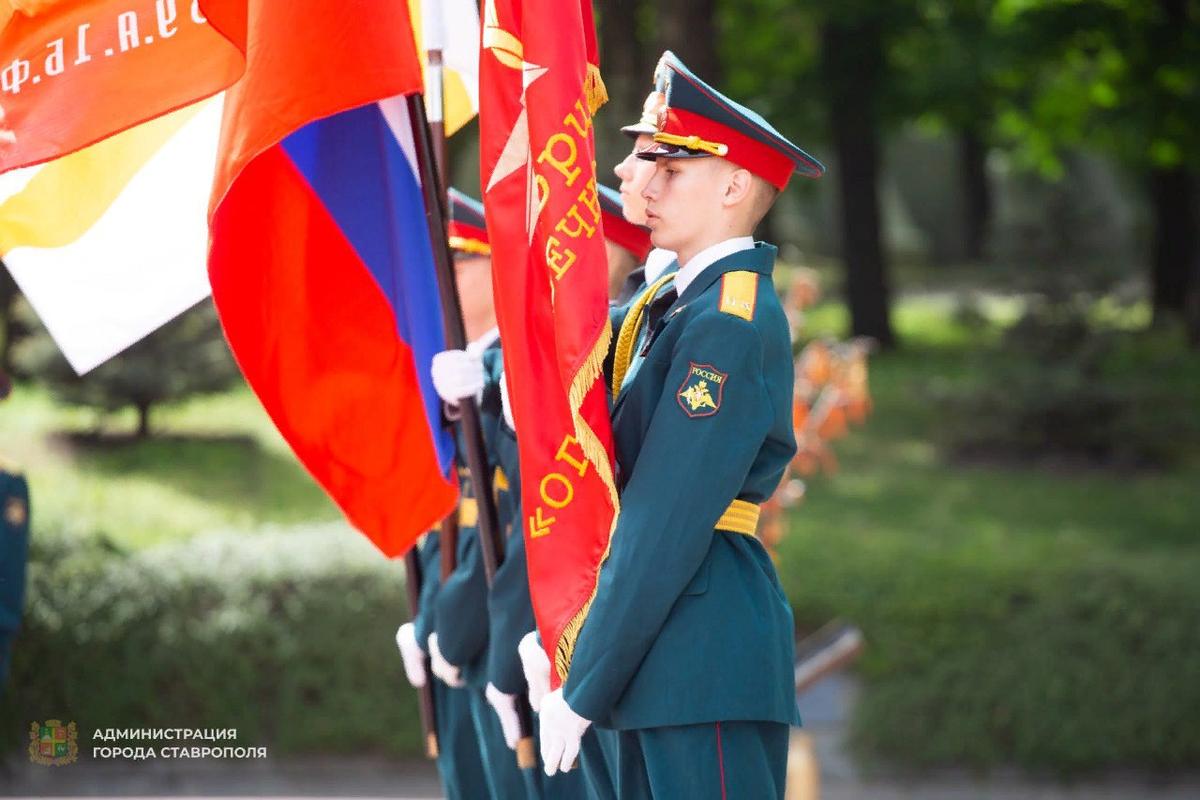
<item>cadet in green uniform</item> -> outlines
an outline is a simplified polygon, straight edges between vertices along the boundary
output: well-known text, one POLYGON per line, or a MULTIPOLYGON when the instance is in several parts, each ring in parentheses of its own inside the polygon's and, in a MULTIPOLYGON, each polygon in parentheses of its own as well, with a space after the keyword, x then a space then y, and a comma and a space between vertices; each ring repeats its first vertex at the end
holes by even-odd
MULTIPOLYGON (((495 486, 498 491, 498 512, 505 535, 505 558, 495 574, 488 598, 490 624, 487 671, 488 677, 487 695, 500 719, 511 747, 517 735, 516 697, 528 691, 518 651, 519 640, 535 625, 529 589, 524 536, 521 518, 519 455, 510 412, 504 399, 503 362, 500 349, 484 353, 483 364, 485 382, 480 409, 489 438, 489 451, 496 461, 495 486)), ((600 784, 592 784, 579 772, 547 776, 539 768, 528 773, 530 795, 550 800, 616 800, 607 774, 600 784)))
MULTIPOLYGON (((433 673, 449 686, 465 686, 468 690, 472 718, 492 800, 525 799, 536 784, 518 768, 515 754, 507 745, 501 723, 487 698, 489 635, 488 593, 474 493, 465 474, 461 472, 465 514, 460 517, 457 568, 442 584, 435 602, 434 630, 429 641, 433 673)), ((499 352, 499 339, 492 298, 490 251, 482 205, 457 191, 450 190, 450 245, 464 255, 456 259, 456 275, 464 319, 471 342, 466 351, 448 351, 435 356, 432 367, 433 383, 440 396, 452 410, 461 398, 480 395, 483 388, 482 359, 487 352, 499 352)), ((485 436, 494 424, 495 416, 485 417, 485 436)), ((494 468, 494 453, 487 454, 494 468)), ((459 441, 460 456, 466 451, 459 441)))
MULTIPOLYGON (((484 684, 484 696, 494 711, 487 726, 504 732, 501 746, 488 741, 497 758, 512 764, 518 736, 516 700, 527 689, 517 648, 520 637, 534 626, 525 561, 523 529, 520 523, 520 484, 518 451, 511 420, 507 421, 503 396, 503 359, 497 342, 481 350, 478 342, 464 351, 446 351, 434 357, 433 374, 435 387, 447 405, 455 405, 460 397, 477 396, 480 402, 481 422, 492 467, 499 522, 505 537, 504 557, 487 591, 482 562, 478 555, 462 562, 452 581, 461 581, 459 604, 476 603, 486 598, 486 614, 475 613, 487 630, 471 624, 456 631, 438 632, 438 649, 452 679, 457 658, 474 660, 460 675, 474 675, 476 684, 484 684)), ((527 797, 551 800, 582 800, 590 796, 600 800, 609 800, 614 794, 591 795, 579 773, 547 777, 539 769, 522 772, 527 797)), ((482 230, 482 209, 478 209, 478 229, 472 232, 477 242, 486 243, 486 231, 482 230)))
MULTIPOLYGON (((434 681, 432 688, 434 697, 435 727, 438 739, 437 766, 448 800, 467 800, 478 797, 487 797, 488 789, 471 714, 469 693, 467 689, 450 687, 439 681, 434 681)), ((433 630, 435 599, 440 588, 440 539, 437 531, 430 531, 418 546, 424 579, 420 595, 420 611, 413 622, 403 624, 396 634, 408 679, 416 687, 424 686, 429 677, 424 667, 429 637, 433 630)))
MULTIPOLYGON (((2 693, 9 669, 13 639, 17 632, 22 618, 30 518, 28 487, 24 477, 0 458, 0 693, 2 693)), ((0 402, 8 396, 11 386, 6 375, 0 371, 0 402)))
MULTIPOLYGON (((524 797, 514 759, 505 751, 496 754, 497 742, 504 751, 498 724, 486 707, 478 680, 467 682, 448 665, 439 646, 439 633, 454 656, 486 646, 486 610, 482 596, 474 605, 470 595, 478 590, 475 582, 463 576, 483 573, 478 557, 477 508, 467 470, 459 468, 460 498, 458 521, 457 569, 444 586, 440 577, 441 542, 437 532, 427 533, 420 550, 424 579, 420 600, 420 610, 415 620, 400 627, 397 638, 409 680, 416 686, 429 679, 424 670, 425 654, 433 655, 435 671, 442 679, 434 682, 435 719, 439 743, 438 769, 449 800, 524 797), (513 777, 519 782, 513 790, 513 777)), ((490 296, 489 246, 478 206, 452 189, 450 200, 449 242, 456 259, 456 270, 468 336, 483 340, 475 346, 481 350, 496 339, 490 296)), ((460 464, 464 463, 462 443, 456 438, 460 464)), ((477 654, 457 663, 481 662, 477 654)), ((482 676, 482 669, 476 665, 475 673, 482 676)))
MULTIPOLYGON (((643 265, 652 250, 648 229, 642 224, 636 224, 626 219, 621 194, 602 184, 597 184, 597 188, 608 260, 609 296, 613 302, 626 302, 632 294, 628 287, 642 283, 644 272, 643 265), (638 278, 631 278, 634 272, 638 273, 638 278)), ((675 259, 672 255, 667 258, 668 264, 675 259)))
MULTIPOLYGON (((653 163, 637 158, 639 152, 653 146, 653 136, 657 131, 658 114, 665 101, 665 95, 660 89, 665 87, 665 73, 660 67, 655 74, 656 87, 646 98, 639 120, 620 129, 631 141, 631 151, 614 169, 614 173, 620 180, 618 191, 623 219, 639 228, 646 225, 646 201, 642 194, 655 171, 653 163)), ((627 275, 620 286, 610 286, 610 295, 618 306, 626 304, 649 283, 655 282, 675 260, 675 253, 657 248, 649 251, 627 275)), ((607 216, 605 222, 607 235, 608 221, 607 216)), ((610 263, 610 281, 613 272, 610 263)))
MULTIPOLYGON (((654 171, 654 165, 636 158, 636 153, 653 145, 652 135, 656 130, 657 113, 663 104, 664 96, 657 88, 647 96, 639 120, 620 129, 631 141, 632 150, 613 170, 621 182, 617 191, 598 185, 608 264, 610 300, 620 307, 645 288, 646 274, 654 281, 666 267, 674 263, 674 253, 652 248, 645 222, 645 199, 641 196, 654 171)), ((593 728, 585 734, 581 743, 580 766, 594 797, 616 797, 616 737, 611 731, 593 728)), ((531 687, 530 696, 531 704, 536 710, 548 689, 550 666, 536 632, 532 630, 519 645, 524 670, 531 687)))
POLYGON ((776 248, 751 239, 752 232, 794 172, 817 178, 824 168, 758 116, 703 83, 670 53, 664 55, 666 98, 653 148, 639 155, 658 163, 645 194, 653 244, 679 254, 676 275, 650 287, 624 312, 612 362, 613 420, 621 510, 591 609, 577 640, 565 685, 542 700, 541 739, 547 770, 570 768, 582 733, 594 723, 618 734, 618 790, 620 798, 783 798, 789 725, 799 723, 793 687, 793 617, 768 553, 754 535, 759 505, 771 495, 795 449, 791 422, 792 362, 787 322, 771 282, 776 248))

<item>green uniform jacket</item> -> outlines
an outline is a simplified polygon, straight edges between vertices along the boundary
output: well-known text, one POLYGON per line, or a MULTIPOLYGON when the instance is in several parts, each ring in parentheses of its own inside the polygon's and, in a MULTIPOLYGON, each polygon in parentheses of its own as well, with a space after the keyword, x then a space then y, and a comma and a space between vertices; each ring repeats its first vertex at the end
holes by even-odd
POLYGON ((427 533, 419 545, 418 555, 422 569, 422 583, 419 596, 419 611, 413 618, 415 638, 422 650, 428 653, 428 638, 435 628, 435 599, 440 588, 440 537, 438 531, 434 530, 427 533))
POLYGON ((505 538, 504 558, 495 575, 488 600, 489 621, 488 680, 507 695, 524 693, 527 688, 517 648, 522 637, 535 628, 529 589, 521 511, 519 456, 515 434, 503 419, 499 388, 503 367, 500 350, 490 350, 484 355, 485 372, 487 383, 481 405, 485 431, 489 437, 488 448, 497 468, 503 472, 508 488, 497 492, 499 522, 505 538))
POLYGON ((0 468, 0 690, 8 671, 12 640, 19 629, 23 611, 30 520, 28 487, 24 477, 0 468))
MULTIPOLYGON (((478 525, 460 525, 458 534, 457 565, 455 571, 442 583, 435 599, 434 628, 438 635, 439 648, 448 662, 462 669, 462 677, 470 687, 483 688, 488 681, 487 660, 489 638, 488 591, 478 525)), ((497 385, 482 404, 480 417, 489 466, 494 470, 496 463, 493 442, 500 412, 497 385)), ((459 469, 461 498, 474 500, 475 494, 469 473, 464 469, 459 469)), ((456 438, 460 464, 466 464, 465 447, 460 428, 456 438)), ((500 351, 498 341, 483 353, 485 360, 498 359, 500 351)))
POLYGON ((794 694, 793 616, 768 553, 754 536, 714 530, 718 520, 734 498, 760 504, 772 494, 795 450, 791 416, 793 366, 787 322, 771 281, 776 248, 761 244, 714 262, 696 277, 651 333, 642 366, 614 402, 613 417, 621 507, 608 558, 601 569, 596 597, 577 642, 564 694, 569 705, 582 716, 608 728, 631 729, 735 720, 799 723, 794 694))
MULTIPOLYGON (((462 676, 467 685, 478 688, 486 686, 486 655, 488 639, 487 587, 477 525, 460 525, 458 532, 457 565, 453 573, 441 583, 434 602, 434 630, 438 636, 439 649, 448 662, 462 669, 462 676)), ((474 500, 474 493, 471 481, 465 469, 460 471, 460 491, 462 500, 474 500)))

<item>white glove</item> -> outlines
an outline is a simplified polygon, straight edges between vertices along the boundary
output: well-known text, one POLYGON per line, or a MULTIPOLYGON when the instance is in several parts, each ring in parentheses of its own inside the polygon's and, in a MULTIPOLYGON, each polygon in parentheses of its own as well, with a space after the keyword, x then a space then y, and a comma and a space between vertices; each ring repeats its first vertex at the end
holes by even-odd
POLYGON ((448 350, 437 353, 433 357, 431 367, 431 375, 434 387, 441 399, 448 404, 457 405, 461 399, 480 395, 484 385, 484 373, 481 353, 469 350, 448 350))
POLYGON ((500 391, 502 406, 503 417, 508 426, 515 431, 515 424, 512 411, 506 377, 506 373, 502 372, 500 378, 500 391))
POLYGON ((591 723, 574 712, 564 699, 561 688, 546 695, 541 704, 540 721, 540 733, 541 755, 547 776, 552 776, 560 771, 565 773, 572 769, 579 754, 582 737, 591 723))
POLYGON ((489 682, 485 690, 485 697, 496 713, 499 718, 506 744, 510 749, 515 750, 520 736, 520 727, 516 707, 516 696, 508 694, 502 692, 489 682))
POLYGON ((518 647, 518 653, 520 657, 524 674, 529 688, 528 692, 531 709, 536 712, 540 711, 540 707, 543 699, 550 690, 550 661, 537 639, 537 630, 528 633, 521 640, 518 647))
POLYGON ((415 634, 415 627, 412 621, 401 625, 396 632, 395 639, 402 658, 404 669, 408 680, 414 688, 421 688, 425 686, 427 681, 427 675, 424 664, 426 655, 417 642, 415 634))
POLYGON ((438 646, 436 633, 431 633, 429 639, 429 644, 432 673, 447 685, 453 688, 462 688, 465 684, 461 676, 461 669, 449 663, 442 654, 438 646))

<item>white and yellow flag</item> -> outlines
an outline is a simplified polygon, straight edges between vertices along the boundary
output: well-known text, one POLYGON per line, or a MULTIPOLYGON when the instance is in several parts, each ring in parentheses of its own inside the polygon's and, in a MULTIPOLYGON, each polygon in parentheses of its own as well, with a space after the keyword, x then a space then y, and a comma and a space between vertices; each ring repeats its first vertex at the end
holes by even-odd
MULTIPOLYGON (((445 136, 451 136, 466 124, 479 112, 479 66, 480 32, 478 8, 476 0, 408 0, 419 52, 436 48, 442 50, 443 70, 442 86, 445 136)), ((427 74, 427 98, 431 100, 437 96, 438 87, 430 86, 427 74)), ((436 112, 431 109, 430 118, 438 118, 436 112)))
POLYGON ((206 265, 208 239, 207 208, 213 178, 221 119, 220 96, 188 106, 57 160, 0 175, 0 256, 77 374, 94 368, 205 298, 210 293, 206 265))

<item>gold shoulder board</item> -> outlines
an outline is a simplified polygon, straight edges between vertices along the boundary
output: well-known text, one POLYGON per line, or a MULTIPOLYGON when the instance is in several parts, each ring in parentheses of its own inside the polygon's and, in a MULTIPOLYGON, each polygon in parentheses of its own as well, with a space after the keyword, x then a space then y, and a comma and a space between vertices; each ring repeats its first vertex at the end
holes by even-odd
POLYGON ((748 321, 753 321, 756 301, 757 285, 759 277, 758 273, 751 271, 734 271, 723 274, 719 311, 736 316, 748 321))

